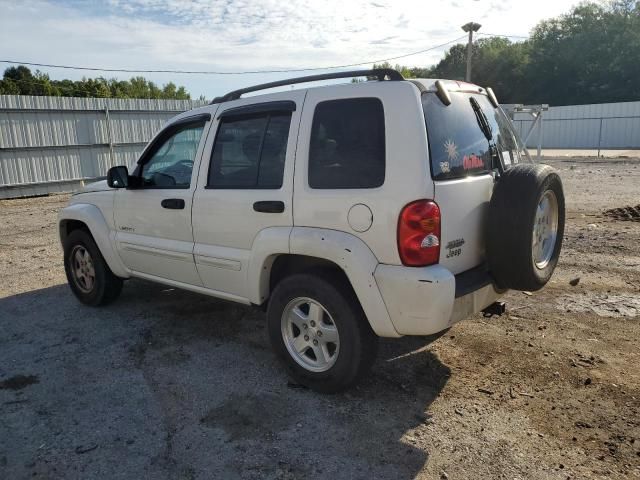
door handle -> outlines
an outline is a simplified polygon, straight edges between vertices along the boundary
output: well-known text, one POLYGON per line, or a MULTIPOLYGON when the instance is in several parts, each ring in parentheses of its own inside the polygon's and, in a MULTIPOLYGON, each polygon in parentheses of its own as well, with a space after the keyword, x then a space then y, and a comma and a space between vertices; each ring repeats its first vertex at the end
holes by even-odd
POLYGON ((284 202, 280 201, 258 201, 253 204, 253 208, 255 212, 270 213, 280 213, 284 212, 285 208, 284 202))
POLYGON ((164 199, 161 201, 161 205, 163 208, 170 209, 184 209, 185 207, 185 201, 182 199, 170 198, 172 199, 164 199))

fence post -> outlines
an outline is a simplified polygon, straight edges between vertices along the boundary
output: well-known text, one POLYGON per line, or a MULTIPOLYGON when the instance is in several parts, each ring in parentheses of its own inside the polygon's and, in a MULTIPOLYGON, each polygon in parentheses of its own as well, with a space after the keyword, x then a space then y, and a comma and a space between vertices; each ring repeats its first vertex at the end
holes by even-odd
POLYGON ((538 134, 537 155, 537 160, 540 161, 541 159, 541 155, 543 136, 543 124, 542 111, 540 111, 539 114, 538 134))
POLYGON ((107 130, 107 137, 109 149, 110 167, 114 166, 115 162, 114 160, 113 141, 111 126, 110 121, 110 116, 109 111, 108 104, 105 100, 105 114, 107 130))
POLYGON ((601 143, 602 131, 603 121, 603 117, 601 117, 600 120, 599 128, 598 147, 598 151, 597 155, 599 159, 600 156, 601 150, 601 143))

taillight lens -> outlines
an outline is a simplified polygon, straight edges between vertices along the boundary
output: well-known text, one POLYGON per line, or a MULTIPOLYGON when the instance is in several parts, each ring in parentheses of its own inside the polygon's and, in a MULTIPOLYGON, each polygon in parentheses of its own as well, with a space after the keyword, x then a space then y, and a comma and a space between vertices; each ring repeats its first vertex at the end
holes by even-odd
POLYGON ((407 266, 425 266, 439 263, 440 248, 441 222, 440 209, 434 201, 428 200, 418 200, 405 206, 400 215, 398 225, 398 245, 399 253, 402 263, 407 266))

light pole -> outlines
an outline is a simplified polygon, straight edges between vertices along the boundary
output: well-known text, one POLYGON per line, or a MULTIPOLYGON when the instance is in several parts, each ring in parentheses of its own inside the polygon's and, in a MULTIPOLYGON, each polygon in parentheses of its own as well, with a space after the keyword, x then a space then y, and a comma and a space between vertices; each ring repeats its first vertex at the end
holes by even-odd
POLYGON ((471 68, 472 52, 473 36, 473 32, 477 32, 481 28, 480 24, 473 22, 469 22, 461 27, 463 31, 468 32, 469 36, 468 38, 467 57, 466 73, 465 80, 470 83, 471 80, 471 68))

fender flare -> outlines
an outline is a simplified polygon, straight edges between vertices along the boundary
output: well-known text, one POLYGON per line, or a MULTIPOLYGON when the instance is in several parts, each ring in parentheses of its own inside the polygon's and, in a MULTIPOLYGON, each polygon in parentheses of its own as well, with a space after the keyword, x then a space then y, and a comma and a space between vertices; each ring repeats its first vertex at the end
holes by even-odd
POLYGON ((261 305, 269 297, 271 268, 278 255, 289 254, 289 239, 292 231, 292 227, 269 227, 260 231, 253 240, 251 254, 248 264, 246 282, 247 280, 247 294, 250 302, 257 305, 261 305))
POLYGON ((341 268, 347 276, 372 328, 377 335, 383 337, 400 337, 393 324, 374 277, 374 273, 379 263, 377 259, 366 244, 356 236, 340 231, 306 227, 294 227, 291 231, 289 245, 291 254, 305 255, 330 260, 341 268))
MULTIPOLYGON (((58 216, 58 225, 60 226, 63 221, 68 220, 80 221, 87 226, 104 259, 113 273, 117 276, 123 278, 129 278, 130 276, 126 268, 122 262, 114 247, 113 235, 116 234, 109 227, 100 209, 94 205, 89 204, 78 203, 66 207, 61 210, 58 216)), ((64 240, 62 229, 59 229, 61 244, 64 240)))

